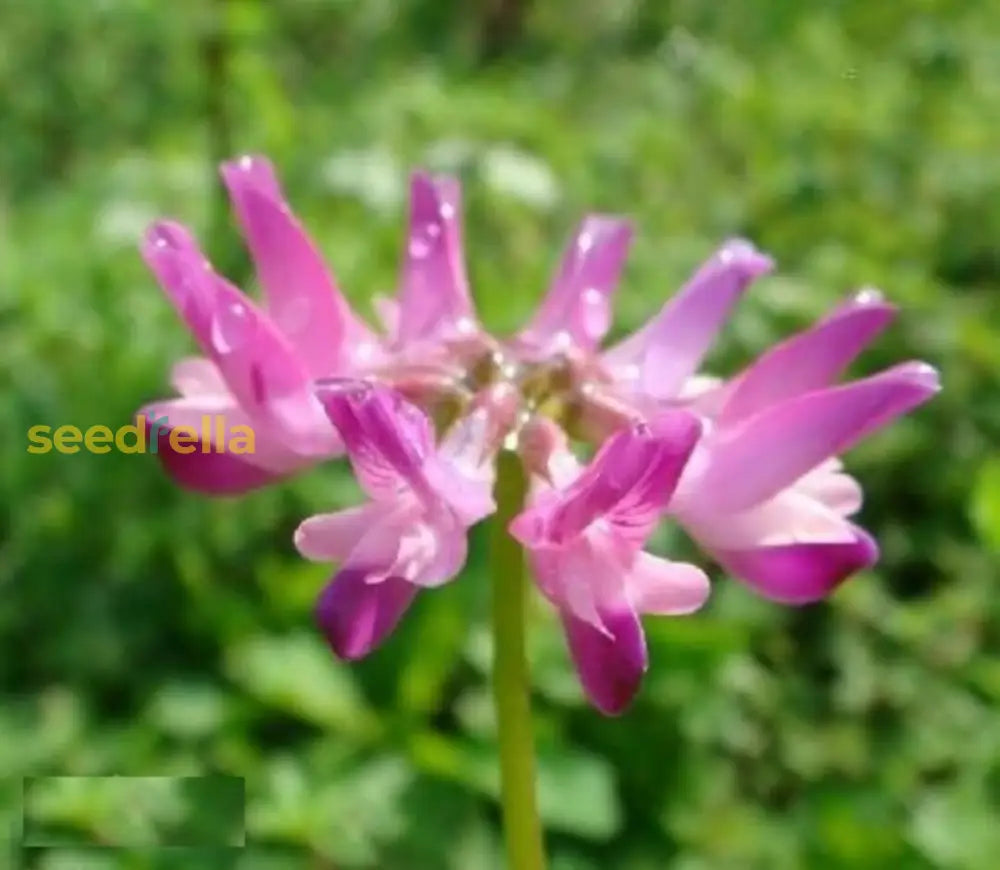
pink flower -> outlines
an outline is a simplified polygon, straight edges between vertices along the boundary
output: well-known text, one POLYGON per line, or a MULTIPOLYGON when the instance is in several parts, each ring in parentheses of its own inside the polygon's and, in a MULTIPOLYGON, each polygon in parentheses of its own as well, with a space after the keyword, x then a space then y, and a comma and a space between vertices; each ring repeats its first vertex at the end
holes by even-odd
POLYGON ((684 411, 669 411, 651 421, 634 423, 607 439, 587 468, 582 469, 557 435, 552 437, 554 448, 536 481, 531 505, 516 518, 509 529, 528 551, 531 565, 541 591, 557 607, 582 684, 593 703, 606 714, 620 714, 630 702, 647 667, 647 652, 639 614, 678 615, 697 610, 709 595, 708 577, 697 567, 653 556, 641 549, 665 510, 681 473, 698 438, 700 427, 696 417, 684 411))
POLYGON ((466 529, 493 511, 491 466, 479 462, 476 452, 484 433, 483 418, 473 415, 437 448, 428 417, 393 391, 364 382, 334 380, 321 382, 316 389, 324 408, 341 435, 356 474, 370 501, 359 507, 311 517, 296 530, 296 547, 308 558, 342 564, 320 597, 317 619, 336 654, 349 659, 365 656, 392 630, 421 588, 437 586, 454 578, 466 560, 466 529))
POLYGON ((146 236, 142 254, 205 355, 179 361, 170 378, 180 397, 153 402, 140 411, 148 418, 167 418, 168 427, 160 431, 158 455, 169 473, 183 486, 214 494, 237 494, 343 452, 337 436, 314 393, 317 380, 333 376, 383 375, 389 382, 401 375, 410 378, 419 365, 428 377, 441 369, 439 343, 459 339, 467 346, 475 346, 477 329, 473 320, 461 252, 458 185, 451 179, 435 179, 417 172, 411 180, 410 235, 398 300, 392 304, 394 326, 385 338, 379 337, 352 312, 310 238, 288 208, 270 163, 261 157, 245 157, 222 166, 222 174, 253 258, 265 298, 262 308, 213 271, 188 230, 167 220, 153 225, 146 236), (201 432, 204 418, 224 421, 224 438, 203 453, 200 442, 191 453, 176 452, 168 442, 171 429, 184 425, 201 432), (255 433, 254 452, 239 455, 225 451, 234 426, 249 425, 255 433))
POLYGON ((380 337, 352 313, 304 230, 290 213, 268 162, 246 157, 222 169, 265 293, 261 308, 212 271, 189 234, 175 223, 158 223, 148 234, 143 254, 202 349, 203 357, 178 362, 172 377, 180 397, 153 403, 142 412, 177 426, 211 415, 254 428, 257 449, 251 454, 175 452, 161 435, 160 456, 169 472, 184 485, 214 493, 241 492, 346 452, 369 499, 362 506, 306 519, 296 534, 297 547, 308 557, 339 564, 319 600, 317 618, 334 651, 347 659, 366 655, 390 633, 420 590, 450 581, 465 564, 467 529, 492 512, 493 460, 500 449, 518 450, 531 481, 530 501, 509 529, 527 550, 541 592, 559 611, 575 666, 590 700, 605 713, 621 713, 637 690, 648 660, 640 616, 686 614, 700 607, 708 595, 708 579, 699 568, 648 554, 642 546, 664 516, 678 523, 722 566, 768 597, 793 604, 814 601, 878 558, 875 541, 850 519, 861 506, 861 488, 842 468, 839 456, 863 438, 930 397, 938 388, 937 373, 924 363, 908 363, 839 386, 835 381, 895 313, 876 293, 865 290, 809 330, 779 344, 730 381, 699 373, 700 364, 720 328, 752 281, 773 267, 770 259, 743 240, 728 241, 644 327, 606 350, 599 347, 611 325, 611 306, 632 232, 623 218, 592 214, 579 223, 538 313, 513 337, 486 334, 473 311, 463 260, 458 182, 418 173, 412 176, 408 234, 397 296, 377 303, 386 330, 380 337), (592 461, 583 468, 570 449, 570 436, 598 448, 592 461))

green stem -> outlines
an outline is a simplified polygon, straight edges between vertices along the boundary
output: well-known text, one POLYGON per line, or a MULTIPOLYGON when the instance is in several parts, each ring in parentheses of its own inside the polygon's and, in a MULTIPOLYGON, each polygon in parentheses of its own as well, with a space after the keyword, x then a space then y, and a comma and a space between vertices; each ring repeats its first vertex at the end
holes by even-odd
POLYGON ((499 736, 503 821, 510 870, 544 870, 545 860, 541 827, 536 807, 534 750, 530 703, 530 680, 525 651, 525 621, 527 598, 527 583, 523 552, 507 530, 508 523, 523 507, 527 481, 516 453, 504 450, 499 453, 496 488, 497 511, 493 520, 490 563, 493 576, 494 693, 499 736))

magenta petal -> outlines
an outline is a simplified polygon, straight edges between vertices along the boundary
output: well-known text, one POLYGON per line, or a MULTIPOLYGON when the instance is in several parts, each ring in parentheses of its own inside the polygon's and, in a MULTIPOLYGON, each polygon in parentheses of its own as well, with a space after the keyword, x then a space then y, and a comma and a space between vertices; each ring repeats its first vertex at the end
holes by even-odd
POLYGON ((744 240, 733 240, 724 245, 710 260, 703 265, 680 291, 672 297, 648 325, 609 351, 605 359, 614 367, 632 364, 640 367, 640 389, 656 398, 666 399, 676 396, 686 379, 694 373, 732 307, 753 280, 771 269, 772 261, 744 240))
POLYGON ((211 329, 214 293, 210 277, 210 266, 190 232, 180 224, 170 221, 158 221, 147 230, 142 245, 143 257, 169 299, 198 342, 207 352, 211 342, 211 329))
POLYGON ((636 693, 648 664, 645 638, 641 624, 636 614, 629 610, 602 613, 602 618, 607 634, 578 618, 563 612, 562 620, 570 651, 584 689, 591 702, 604 714, 612 716, 621 714, 627 709, 636 693))
POLYGON ((272 321, 235 287, 213 271, 187 232, 175 224, 159 223, 149 229, 143 255, 184 317, 239 405, 256 420, 280 429, 289 444, 306 453, 324 454, 333 449, 335 439, 331 428, 312 394, 310 377, 301 358, 272 321))
POLYGON ((268 311, 277 326, 298 351, 312 376, 319 377, 335 374, 347 365, 352 343, 370 337, 352 313, 314 244, 286 204, 269 162, 259 157, 246 157, 223 165, 221 171, 245 235, 268 301, 268 311))
POLYGON ((446 177, 432 177, 423 173, 416 173, 411 178, 409 227, 398 306, 397 340, 405 342, 434 337, 460 328, 460 321, 472 324, 473 314, 465 268, 461 231, 461 190, 457 179, 446 177))
POLYGON ((426 460, 433 447, 433 438, 430 421, 425 414, 391 389, 362 380, 328 379, 317 384, 316 393, 330 420, 340 433, 358 478, 368 494, 377 499, 393 499, 402 485, 408 486, 420 495, 427 495, 429 488, 424 472, 426 460))
POLYGON ((867 344, 891 322, 896 310, 875 291, 867 289, 812 327, 775 346, 756 361, 738 378, 720 415, 720 425, 730 425, 782 400, 829 385, 834 382, 867 344))
POLYGON ((534 319, 521 336, 525 341, 547 351, 565 350, 568 341, 587 349, 596 347, 609 329, 611 322, 611 299, 618 285, 632 237, 631 225, 623 218, 595 214, 587 216, 579 225, 564 255, 556 276, 534 319))
POLYGON ((394 629, 416 596, 419 588, 399 577, 391 576, 374 583, 368 582, 369 573, 362 568, 352 567, 339 571, 322 592, 316 607, 317 622, 335 653, 343 659, 352 660, 362 658, 374 650, 394 629))
POLYGON ((853 542, 833 543, 792 544, 741 550, 716 551, 714 555, 726 570, 747 583, 764 596, 783 603, 797 605, 810 603, 825 597, 850 575, 875 564, 879 555, 877 543, 864 529, 851 525, 856 537, 853 542))
POLYGON ((178 453, 169 444, 169 431, 157 430, 157 457, 164 469, 175 482, 186 489, 211 495, 237 495, 279 480, 283 476, 247 462, 239 456, 223 452, 203 453, 201 440, 195 442, 193 453, 178 453))
POLYGON ((710 447, 710 462, 698 485, 700 501, 716 510, 739 511, 764 501, 791 484, 827 459, 840 454, 869 434, 930 398, 939 390, 937 371, 923 363, 905 363, 876 375, 840 386, 808 393, 767 408, 731 431, 724 432, 710 447))
POLYGON ((618 433, 608 440, 576 481, 569 487, 551 512, 548 522, 548 533, 555 542, 564 541, 580 533, 596 519, 604 517, 629 540, 643 541, 665 509, 700 433, 700 424, 694 416, 683 411, 670 411, 650 423, 639 423, 618 433))

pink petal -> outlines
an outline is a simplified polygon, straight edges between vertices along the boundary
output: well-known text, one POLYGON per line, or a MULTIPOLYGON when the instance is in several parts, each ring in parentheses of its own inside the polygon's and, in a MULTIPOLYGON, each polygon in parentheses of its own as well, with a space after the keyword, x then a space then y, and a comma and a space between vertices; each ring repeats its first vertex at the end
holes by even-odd
POLYGON ((315 377, 334 375, 350 365, 350 354, 355 344, 373 340, 368 330, 354 316, 315 246, 287 205, 270 163, 263 157, 244 157, 237 161, 223 164, 221 172, 247 240, 268 302, 268 311, 277 326, 302 357, 309 372, 315 377))
POLYGON ((734 240, 724 245, 660 311, 653 321, 609 351, 604 357, 612 368, 639 367, 638 388, 656 399, 667 399, 676 395, 686 379, 694 373, 732 307, 753 280, 771 269, 772 261, 746 241, 734 240))
POLYGON ((529 547, 543 539, 560 544, 580 534, 597 519, 604 518, 613 525, 617 532, 632 541, 643 541, 665 509, 680 475, 700 433, 700 425, 694 416, 682 411, 671 411, 649 424, 639 423, 618 433, 604 443, 592 461, 564 492, 544 498, 515 518, 511 525, 511 533, 529 547))
POLYGON ((211 328, 215 295, 211 277, 211 267, 190 232, 180 224, 170 221, 160 221, 149 227, 142 244, 142 256, 171 302, 200 345, 208 352, 211 345, 211 328))
POLYGON ((767 499, 794 482, 829 457, 842 453, 863 438, 931 397, 939 390, 938 376, 934 368, 922 363, 906 363, 871 377, 840 386, 805 394, 766 409, 731 432, 724 432, 709 447, 711 460, 698 483, 700 501, 724 512, 742 510, 767 499))
POLYGON ((298 450, 322 455, 332 450, 336 442, 334 434, 312 393, 310 379, 302 361, 273 323, 236 288, 214 273, 186 231, 176 225, 162 223, 152 226, 144 246, 144 256, 222 377, 234 398, 254 419, 282 430, 284 438, 298 450))
POLYGON ((317 394, 327 414, 342 438, 359 481, 367 493, 376 500, 393 500, 405 486, 424 497, 430 496, 430 488, 424 473, 425 463, 433 447, 433 438, 430 422, 426 415, 391 389, 365 381, 345 379, 328 379, 317 384, 317 394))
POLYGON ((556 276, 534 319, 524 331, 522 338, 543 352, 565 350, 573 343, 585 349, 595 348, 609 329, 611 322, 611 300, 620 278, 631 241, 632 231, 628 222, 622 218, 593 214, 583 219, 565 253, 556 276))
POLYGON ((170 383, 182 396, 199 396, 228 395, 228 389, 217 368, 212 362, 204 358, 196 357, 186 357, 175 363, 171 370, 170 383))
MULTIPOLYGON (((167 438, 170 432, 181 426, 199 435, 196 453, 207 447, 211 452, 232 452, 228 448, 232 446, 246 447, 245 439, 248 428, 253 434, 252 451, 231 454, 245 463, 279 475, 295 471, 310 463, 313 459, 295 452, 273 430, 261 425, 254 425, 248 415, 235 405, 231 397, 214 395, 195 396, 161 400, 144 406, 138 413, 150 422, 158 421, 167 438)), ((181 453, 177 456, 179 462, 194 462, 180 457, 194 455, 181 453)))
POLYGON ((738 550, 790 544, 843 543, 854 540, 853 528, 843 515, 822 502, 796 484, 768 500, 746 510, 728 513, 714 511, 695 502, 693 510, 689 502, 672 507, 684 528, 706 549, 738 550))
POLYGON ((470 327, 474 318, 465 269, 461 225, 461 190, 457 179, 446 177, 433 177, 423 173, 415 173, 411 179, 409 231, 404 261, 397 316, 397 339, 402 343, 429 338, 461 328, 460 323, 470 327))
POLYGON ((709 580, 704 571, 691 564, 675 562, 640 551, 626 582, 629 594, 635 608, 639 613, 661 615, 682 615, 698 610, 708 598, 710 589, 709 580))
POLYGON ((372 503, 331 513, 315 515, 304 520, 296 530, 294 538, 295 546, 303 557, 314 561, 331 562, 344 561, 372 527, 378 516, 379 509, 372 503))
POLYGON ((644 634, 638 618, 634 612, 627 609, 617 612, 607 612, 601 615, 606 633, 571 615, 563 613, 562 620, 570 651, 584 689, 591 702, 604 714, 612 716, 622 714, 630 704, 638 689, 647 666, 647 653, 644 634))
POLYGON ((335 653, 343 659, 354 660, 368 655, 392 632, 416 596, 418 587, 398 577, 390 576, 377 583, 370 583, 363 567, 351 567, 340 570, 323 590, 316 607, 317 622, 335 653))
POLYGON ((810 496, 841 516, 849 516, 860 510, 863 500, 863 492, 859 482, 846 473, 821 466, 803 477, 794 485, 796 490, 810 496))
POLYGON ((715 551, 713 555, 730 573, 743 580, 764 596, 788 604, 806 604, 820 599, 827 595, 850 575, 875 564, 879 556, 876 542, 862 529, 854 526, 855 539, 849 542, 826 544, 794 544, 742 550, 715 551))
POLYGON ((777 345, 762 356, 741 375, 732 390, 721 414, 720 425, 730 425, 782 400, 827 386, 836 380, 867 344, 891 322, 896 310, 883 301, 880 294, 867 289, 814 326, 777 345))
POLYGON ((170 446, 167 432, 158 434, 157 458, 170 477, 180 486, 193 491, 211 495, 237 495, 280 480, 282 476, 251 464, 234 455, 226 453, 202 453, 202 443, 198 442, 194 453, 180 455, 170 446))
MULTIPOLYGON (((284 474, 253 463, 254 455, 219 452, 217 446, 199 436, 190 444, 179 445, 185 452, 177 452, 170 443, 170 436, 173 426, 159 426, 153 429, 151 422, 165 419, 161 409, 171 403, 166 402, 149 406, 137 414, 137 420, 144 420, 146 439, 155 439, 155 452, 153 443, 146 443, 146 450, 155 453, 164 470, 179 485, 186 489, 211 495, 237 495, 279 480, 284 474)), ((180 420, 174 414, 175 425, 181 425, 180 420)))

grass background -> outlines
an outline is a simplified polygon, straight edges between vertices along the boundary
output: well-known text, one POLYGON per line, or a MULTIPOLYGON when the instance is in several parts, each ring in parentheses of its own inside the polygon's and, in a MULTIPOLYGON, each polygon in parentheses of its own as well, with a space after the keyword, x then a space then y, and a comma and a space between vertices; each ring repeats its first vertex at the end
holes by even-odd
MULTIPOLYGON (((630 329, 655 310, 723 236, 745 234, 778 258, 780 273, 755 285, 713 353, 711 368, 729 372, 860 285, 876 284, 904 309, 894 328, 864 357, 859 372, 919 356, 941 368, 945 390, 933 403, 852 453, 847 464, 867 485, 863 521, 883 542, 883 562, 817 607, 784 610, 719 575, 711 603, 695 617, 649 622, 652 668, 636 706, 623 720, 604 720, 584 705, 550 614, 539 606, 532 632, 542 802, 554 870, 994 868, 1000 844, 1000 293, 1000 7, 970 0, 673 2, 388 0, 8 0, 0 6, 0 458, 0 805, 18 828, 21 776, 101 775, 246 777, 246 849, 240 852, 105 852, 65 846, 27 850, 25 865, 51 870, 181 867, 485 870, 499 866, 496 748, 488 695, 487 593, 481 532, 462 580, 421 599, 392 642, 364 663, 348 667, 333 660, 311 627, 311 604, 326 572, 297 558, 289 535, 303 515, 353 502, 356 488, 338 465, 236 501, 210 501, 172 488, 150 456, 25 454, 30 424, 116 425, 166 390, 167 367, 192 344, 136 255, 136 241, 147 221, 166 213, 195 226, 220 268, 250 285, 248 262, 218 197, 214 165, 223 155, 262 150, 278 164, 292 200, 360 310, 396 283, 407 170, 416 164, 460 173, 466 187, 467 259, 485 323, 502 331, 521 324, 541 295, 570 228, 587 208, 629 213, 640 228, 617 304, 617 331, 630 329)), ((120 823, 104 802, 54 796, 31 811, 65 842, 98 843, 120 823)), ((201 802, 197 831, 212 830, 213 801, 201 802)), ((685 552, 668 528, 657 545, 685 552)))

